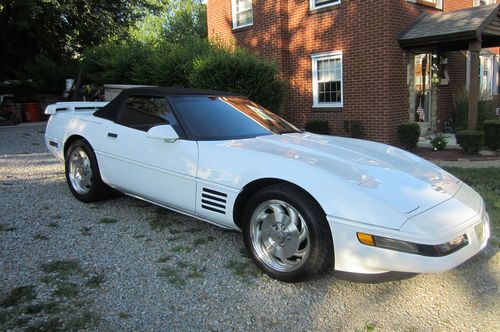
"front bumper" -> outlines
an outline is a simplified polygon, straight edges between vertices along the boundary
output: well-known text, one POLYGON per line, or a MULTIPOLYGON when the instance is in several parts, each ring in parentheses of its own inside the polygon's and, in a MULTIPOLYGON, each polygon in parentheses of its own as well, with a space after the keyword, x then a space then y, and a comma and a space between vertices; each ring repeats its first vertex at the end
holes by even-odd
POLYGON ((488 215, 481 208, 481 213, 462 223, 448 232, 421 234, 399 230, 385 229, 330 216, 326 216, 332 231, 335 252, 335 270, 353 273, 361 273, 368 274, 383 273, 391 271, 415 273, 426 273, 447 271, 461 264, 486 247, 490 232, 490 225, 488 215), (466 233, 469 242, 466 246, 449 255, 437 257, 429 257, 365 245, 359 242, 356 235, 357 232, 365 233, 422 244, 435 245, 453 240, 466 233), (477 231, 482 228, 482 235, 477 231))

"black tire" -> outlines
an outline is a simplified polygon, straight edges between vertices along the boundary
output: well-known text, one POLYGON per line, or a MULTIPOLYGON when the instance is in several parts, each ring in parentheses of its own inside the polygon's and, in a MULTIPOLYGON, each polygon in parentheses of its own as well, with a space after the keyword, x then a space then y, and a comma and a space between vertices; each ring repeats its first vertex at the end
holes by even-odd
POLYGON ((95 202, 107 199, 113 196, 116 192, 102 181, 96 157, 92 148, 88 142, 84 140, 78 140, 71 143, 71 144, 67 150, 65 157, 65 170, 66 180, 69 188, 74 197, 83 202, 88 203, 95 202), (88 187, 88 192, 83 193, 78 191, 71 182, 70 175, 70 158, 72 154, 79 150, 83 151, 87 155, 90 162, 91 176, 91 183, 88 187))
MULTIPOLYGON (((334 250, 331 232, 325 215, 319 204, 301 189, 291 184, 276 184, 264 188, 255 194, 249 201, 245 209, 243 222, 242 224, 243 236, 246 248, 256 265, 265 273, 271 277, 284 282, 300 282, 310 279, 334 266, 334 250), (252 216, 260 206, 266 205, 266 202, 278 200, 288 204, 298 212, 307 226, 306 230, 309 232, 309 241, 308 253, 306 257, 300 260, 299 266, 294 271, 280 271, 272 267, 263 259, 257 253, 256 245, 252 240, 251 229, 255 226, 250 226, 251 222, 252 216)), ((261 229, 260 234, 264 233, 261 229)), ((254 234, 253 239, 257 238, 254 234)))

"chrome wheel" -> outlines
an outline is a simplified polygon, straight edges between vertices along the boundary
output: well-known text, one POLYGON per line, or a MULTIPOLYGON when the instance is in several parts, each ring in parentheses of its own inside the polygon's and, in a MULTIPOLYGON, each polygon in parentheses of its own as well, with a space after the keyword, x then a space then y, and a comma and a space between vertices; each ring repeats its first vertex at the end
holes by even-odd
POLYGON ((70 152, 69 159, 69 179, 74 190, 79 194, 83 195, 87 194, 90 190, 92 185, 92 173, 91 162, 88 156, 84 150, 80 148, 78 148, 70 152))
POLYGON ((250 232, 251 244, 258 258, 265 264, 276 271, 283 272, 289 272, 298 269, 307 259, 310 249, 310 238, 306 222, 299 212, 292 205, 280 200, 269 200, 260 204, 255 210, 251 217, 249 228, 250 232))

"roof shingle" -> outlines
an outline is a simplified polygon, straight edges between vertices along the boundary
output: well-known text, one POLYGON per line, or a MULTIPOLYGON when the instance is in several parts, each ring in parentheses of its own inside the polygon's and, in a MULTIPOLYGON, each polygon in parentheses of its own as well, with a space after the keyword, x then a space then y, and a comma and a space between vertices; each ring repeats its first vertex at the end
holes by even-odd
POLYGON ((424 45, 436 43, 440 41, 453 41, 478 38, 489 23, 498 15, 499 4, 491 4, 493 5, 482 6, 433 14, 423 14, 411 25, 404 31, 400 35, 398 39, 401 46, 403 47, 424 45))

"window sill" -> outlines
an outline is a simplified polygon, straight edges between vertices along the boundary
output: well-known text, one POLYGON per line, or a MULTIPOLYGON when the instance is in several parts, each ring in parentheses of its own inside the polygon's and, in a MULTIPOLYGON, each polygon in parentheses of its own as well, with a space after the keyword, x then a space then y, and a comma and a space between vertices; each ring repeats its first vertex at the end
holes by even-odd
POLYGON ((321 106, 317 105, 313 105, 312 107, 312 111, 315 112, 330 112, 330 113, 334 112, 339 113, 337 112, 342 112, 343 108, 343 105, 321 106))
POLYGON ((239 32, 251 29, 253 26, 253 22, 252 24, 242 25, 244 26, 233 27, 232 31, 235 32, 239 32))
POLYGON ((412 2, 414 3, 423 6, 432 8, 438 10, 443 11, 443 9, 438 7, 437 4, 431 1, 421 0, 416 0, 412 2))
POLYGON ((341 5, 340 3, 336 4, 329 5, 313 8, 309 10, 309 15, 310 15, 323 12, 326 11, 337 9, 338 9, 342 6, 341 5))

